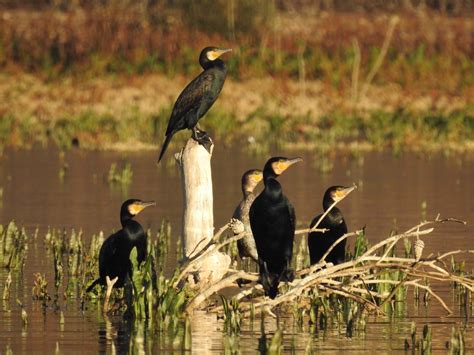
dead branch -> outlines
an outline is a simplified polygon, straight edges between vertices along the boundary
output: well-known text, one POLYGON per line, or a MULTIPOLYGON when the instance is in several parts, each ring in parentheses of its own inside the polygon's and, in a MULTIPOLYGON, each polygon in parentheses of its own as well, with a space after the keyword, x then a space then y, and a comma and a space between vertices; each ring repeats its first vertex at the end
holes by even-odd
MULTIPOLYGON (((448 313, 452 312, 442 298, 429 286, 420 282, 427 280, 456 283, 472 291, 474 290, 474 280, 467 277, 454 274, 444 265, 440 265, 444 259, 452 255, 464 253, 474 253, 474 250, 462 250, 450 251, 434 257, 417 261, 412 257, 405 257, 389 256, 392 249, 403 239, 429 235, 434 229, 434 225, 449 222, 462 223, 466 222, 451 218, 441 220, 438 215, 435 220, 422 222, 402 233, 390 237, 377 243, 357 258, 337 265, 322 262, 296 272, 298 278, 289 284, 289 289, 272 300, 261 296, 261 284, 251 284, 236 294, 233 299, 240 302, 240 309, 244 315, 249 313, 252 308, 258 313, 261 309, 271 309, 275 306, 309 296, 308 291, 315 288, 320 292, 327 294, 333 293, 353 300, 361 304, 368 310, 383 314, 382 305, 391 300, 399 287, 418 287, 433 296, 448 313), (387 293, 381 294, 367 287, 372 284, 387 284, 395 286, 387 293), (395 280, 385 277, 397 270, 403 271, 404 276, 402 280, 395 280), (380 304, 376 303, 376 299, 380 300, 380 304)), ((232 270, 226 278, 202 291, 191 300, 187 308, 188 314, 199 308, 204 301, 224 288, 234 286, 237 279, 245 279, 253 282, 258 281, 258 274, 232 270)), ((243 237, 246 233, 242 233, 213 246, 219 248, 243 237)), ((326 253, 325 257, 329 254, 333 247, 343 240, 360 232, 360 231, 346 234, 338 239, 326 253)), ((222 306, 216 305, 209 311, 222 312, 222 306)))

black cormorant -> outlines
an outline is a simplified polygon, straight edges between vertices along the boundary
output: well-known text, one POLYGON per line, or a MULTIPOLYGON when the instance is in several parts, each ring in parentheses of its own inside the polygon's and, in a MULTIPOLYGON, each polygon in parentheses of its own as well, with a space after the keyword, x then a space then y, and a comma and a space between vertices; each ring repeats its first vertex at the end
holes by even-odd
POLYGON ((189 129, 193 131, 192 137, 207 149, 210 142, 208 135, 197 127, 198 120, 203 117, 216 100, 219 95, 224 84, 227 72, 226 66, 222 60, 218 58, 225 53, 231 51, 231 49, 222 49, 214 47, 206 47, 201 52, 199 58, 199 63, 204 70, 197 77, 191 81, 181 93, 175 103, 172 112, 168 125, 164 142, 159 157, 158 162, 161 160, 173 135, 180 130, 189 129))
MULTIPOLYGON (((311 264, 318 263, 327 251, 334 243, 338 239, 342 236, 347 233, 347 227, 341 212, 337 207, 333 207, 328 213, 317 227, 319 229, 329 229, 325 232, 312 232, 308 234, 308 244, 311 264)), ((325 212, 333 203, 342 199, 356 187, 331 186, 327 189, 323 198, 323 208, 325 212)), ((346 240, 342 240, 329 254, 324 260, 335 265, 345 261, 345 250, 346 240)), ((320 214, 314 218, 309 227, 313 228, 323 214, 320 214)))
POLYGON ((296 218, 294 208, 283 193, 281 185, 276 179, 280 174, 293 164, 302 160, 301 158, 290 159, 281 157, 275 157, 268 160, 263 171, 264 189, 255 200, 250 209, 249 215, 252 232, 256 243, 259 261, 260 279, 266 295, 273 299, 277 296, 279 281, 293 281, 294 273, 290 266, 292 257, 295 226, 296 218))
POLYGON ((262 171, 257 169, 252 169, 243 174, 241 183, 243 198, 235 210, 232 218, 236 219, 242 222, 244 226, 244 231, 250 234, 237 241, 237 243, 240 258, 248 257, 252 258, 256 262, 258 262, 258 256, 254 238, 251 230, 249 218, 249 209, 255 199, 254 189, 262 179, 263 177, 262 171))
POLYGON ((149 206, 155 205, 154 201, 146 202, 136 199, 129 199, 122 204, 120 212, 120 220, 122 225, 122 229, 108 237, 101 246, 99 257, 99 278, 94 281, 85 292, 91 291, 97 284, 108 286, 103 310, 107 311, 108 305, 108 300, 113 287, 123 287, 127 276, 131 278, 132 266, 129 256, 133 248, 137 247, 137 259, 139 263, 145 260, 147 253, 147 238, 142 226, 132 218, 149 206))

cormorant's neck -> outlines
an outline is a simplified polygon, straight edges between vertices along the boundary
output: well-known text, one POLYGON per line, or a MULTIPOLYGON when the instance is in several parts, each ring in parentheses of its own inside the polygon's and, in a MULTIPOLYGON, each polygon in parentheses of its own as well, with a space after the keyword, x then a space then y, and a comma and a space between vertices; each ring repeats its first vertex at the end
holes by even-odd
POLYGON ((132 222, 133 217, 130 213, 121 211, 120 219, 122 227, 125 227, 131 220, 132 222))
POLYGON ((242 186, 242 193, 244 198, 248 197, 248 196, 253 194, 256 187, 258 183, 256 183, 250 180, 246 180, 248 181, 243 181, 242 186))
MULTIPOLYGON (((334 202, 334 200, 330 199, 324 199, 323 202, 323 207, 324 211, 327 211, 334 202)), ((328 214, 333 215, 339 214, 340 213, 339 209, 335 206, 330 210, 328 214)))
POLYGON ((334 202, 332 199, 328 198, 324 198, 323 201, 323 207, 324 211, 327 211, 329 208, 334 202))
POLYGON ((202 60, 201 59, 200 64, 204 70, 206 70, 212 68, 218 68, 224 70, 226 70, 226 67, 224 62, 220 59, 218 59, 211 61, 206 58, 202 60))
POLYGON ((274 169, 265 169, 263 172, 263 178, 265 187, 270 179, 275 179, 279 176, 272 170, 274 169))
POLYGON ((253 194, 254 191, 252 190, 243 188, 242 191, 244 199, 245 199, 253 194))
POLYGON ((271 197, 276 199, 280 197, 282 195, 282 191, 281 184, 274 178, 269 177, 265 182, 265 193, 271 197))

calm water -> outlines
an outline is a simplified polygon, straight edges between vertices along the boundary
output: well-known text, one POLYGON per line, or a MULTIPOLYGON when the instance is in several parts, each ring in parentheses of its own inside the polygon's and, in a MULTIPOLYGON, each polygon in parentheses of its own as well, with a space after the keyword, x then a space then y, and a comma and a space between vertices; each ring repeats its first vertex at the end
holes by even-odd
MULTIPOLYGON (((181 182, 177 168, 154 165, 157 152, 119 153, 71 151, 64 156, 53 150, 7 151, 0 157, 0 187, 3 191, 0 207, 0 223, 5 224, 14 219, 30 231, 39 226, 41 239, 48 226, 84 231, 86 240, 99 231, 111 232, 119 226, 118 213, 122 200, 131 197, 156 200, 158 205, 143 212, 138 219, 144 226, 156 230, 164 216, 171 221, 174 236, 180 234, 182 206, 181 182), (130 162, 133 170, 133 182, 127 189, 107 184, 107 174, 112 163, 120 163, 124 160, 130 162), (67 164, 65 177, 60 180, 60 168, 67 164)), ((401 231, 413 226, 423 219, 433 218, 439 213, 444 217, 455 217, 468 221, 468 226, 452 224, 443 225, 425 239, 426 253, 472 248, 474 233, 474 156, 420 157, 410 154, 397 157, 383 153, 372 153, 356 158, 341 154, 333 157, 334 167, 328 175, 320 173, 310 153, 303 153, 304 163, 292 167, 281 179, 285 192, 295 207, 299 225, 304 228, 321 209, 321 199, 325 189, 334 184, 348 185, 355 183, 360 187, 340 205, 350 229, 357 229, 365 225, 368 237, 372 242, 385 238, 392 229, 401 231)), ((59 309, 43 312, 40 302, 30 300, 34 272, 45 272, 49 281, 53 276, 53 264, 39 244, 31 242, 23 275, 13 275, 12 297, 0 307, 0 352, 4 351, 7 344, 16 352, 54 351, 57 343, 61 352, 78 351, 96 352, 129 349, 130 333, 141 333, 118 318, 104 319, 94 307, 81 313, 77 302, 60 300, 59 309), (20 309, 16 304, 16 298, 22 300, 28 313, 28 328, 22 329, 20 309), (64 322, 60 323, 60 310, 64 315, 64 322)), ((426 322, 432 324, 434 349, 443 350, 453 326, 464 326, 466 345, 474 352, 474 335, 471 309, 467 318, 460 315, 455 298, 448 287, 439 290, 455 313, 449 318, 434 300, 428 309, 423 306, 416 308, 409 302, 403 316, 391 322, 383 317, 370 317, 364 335, 347 338, 343 329, 332 327, 324 333, 312 333, 307 325, 302 328, 294 327, 292 317, 279 320, 284 330, 285 349, 305 350, 311 342, 314 350, 350 350, 360 352, 403 350, 403 342, 409 335, 411 320, 417 321, 419 333, 426 322)), ((246 169, 263 166, 267 157, 255 157, 241 152, 216 149, 213 159, 215 222, 216 229, 227 222, 240 198, 240 176, 246 169)), ((222 333, 223 323, 213 315, 199 314, 191 322, 191 348, 198 353, 209 351, 222 352, 231 339, 226 339, 222 333)), ((245 352, 257 351, 260 334, 259 320, 253 324, 246 321, 237 346, 245 352)), ((179 342, 174 343, 164 334, 143 333, 147 350, 181 349, 179 342)), ((267 319, 265 329, 269 338, 277 327, 276 320, 267 319)), ((474 268, 473 254, 461 258, 467 260, 467 271, 474 268)), ((6 273, 0 269, 0 293, 3 289, 6 273)))

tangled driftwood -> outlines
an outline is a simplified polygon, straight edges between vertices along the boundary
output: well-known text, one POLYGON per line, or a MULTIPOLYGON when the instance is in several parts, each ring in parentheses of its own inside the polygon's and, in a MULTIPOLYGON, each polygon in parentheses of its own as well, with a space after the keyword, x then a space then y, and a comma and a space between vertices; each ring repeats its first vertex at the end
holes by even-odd
MULTIPOLYGON (((452 312, 445 302, 425 281, 455 282, 474 292, 474 280, 451 273, 445 262, 446 258, 456 254, 465 253, 474 253, 474 250, 457 250, 434 256, 430 256, 417 260, 411 257, 397 257, 389 256, 397 243, 404 239, 425 236, 431 233, 434 229, 434 225, 447 222, 460 223, 466 223, 453 218, 442 219, 438 216, 435 220, 422 222, 402 233, 394 235, 374 245, 357 258, 338 265, 327 264, 323 262, 301 270, 297 270, 297 278, 289 285, 289 289, 273 300, 262 297, 260 284, 255 284, 237 293, 233 298, 240 302, 240 308, 242 312, 249 313, 251 308, 257 311, 261 309, 269 309, 286 302, 292 302, 299 297, 304 296, 307 291, 316 288, 319 292, 339 294, 352 299, 362 304, 369 311, 375 311, 383 314, 381 306, 393 298, 395 292, 401 285, 416 287, 426 291, 436 299, 448 313, 452 312), (367 286, 382 283, 396 285, 392 292, 385 295, 372 290, 367 286), (383 272, 401 270, 405 275, 402 280, 396 280, 380 277, 383 272)), ((235 283, 239 278, 254 282, 258 281, 258 274, 237 270, 230 269, 222 280, 203 289, 188 302, 186 311, 190 314, 196 309, 200 308, 212 295, 228 287, 235 287, 235 283)), ((211 250, 219 249, 245 236, 243 233, 220 242, 216 242, 228 227, 227 225, 217 232, 209 244, 196 254, 196 258, 188 261, 185 265, 181 274, 184 275, 200 257, 204 257, 211 250)), ((334 243, 333 247, 346 238, 357 235, 360 231, 345 234, 334 243)), ((222 306, 216 305, 207 309, 218 312, 222 311, 222 306)), ((297 234, 307 233, 307 230, 298 230, 297 234)))

